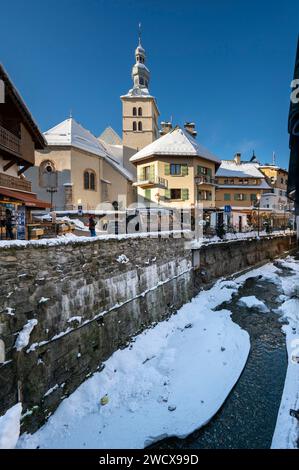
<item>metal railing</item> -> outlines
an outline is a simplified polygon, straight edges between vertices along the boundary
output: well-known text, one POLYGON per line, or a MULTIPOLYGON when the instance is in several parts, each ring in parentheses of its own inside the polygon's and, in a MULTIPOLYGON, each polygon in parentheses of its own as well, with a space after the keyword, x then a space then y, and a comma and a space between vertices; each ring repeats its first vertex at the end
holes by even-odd
POLYGON ((164 187, 165 188, 169 187, 168 186, 168 181, 164 178, 159 176, 149 177, 143 176, 145 177, 138 178, 137 183, 138 185, 142 184, 159 185, 164 187))
POLYGON ((15 154, 21 155, 21 139, 6 129, 1 126, 0 127, 0 145, 9 151, 13 152, 15 154))
POLYGON ((199 185, 204 184, 216 184, 215 180, 216 179, 209 176, 204 175, 200 175, 195 177, 195 184, 199 185))

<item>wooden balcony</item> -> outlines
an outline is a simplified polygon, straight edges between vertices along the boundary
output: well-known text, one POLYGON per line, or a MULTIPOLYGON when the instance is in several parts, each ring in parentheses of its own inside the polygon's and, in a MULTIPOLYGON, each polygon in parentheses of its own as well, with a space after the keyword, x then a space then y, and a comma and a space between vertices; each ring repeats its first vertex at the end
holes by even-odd
POLYGON ((21 139, 6 129, 1 126, 0 127, 0 151, 1 149, 15 156, 20 157, 21 157, 21 139))
POLYGON ((21 191, 31 192, 31 182, 25 179, 12 176, 8 175, 4 173, 0 173, 0 186, 21 191))
POLYGON ((139 180, 132 185, 140 187, 144 189, 149 188, 156 188, 167 189, 168 185, 168 184, 167 180, 159 176, 155 176, 148 179, 143 179, 145 180, 137 179, 139 180))
POLYGON ((200 175, 195 177, 195 184, 198 185, 204 185, 202 184, 209 185, 216 185, 215 179, 209 176, 204 175, 200 175))

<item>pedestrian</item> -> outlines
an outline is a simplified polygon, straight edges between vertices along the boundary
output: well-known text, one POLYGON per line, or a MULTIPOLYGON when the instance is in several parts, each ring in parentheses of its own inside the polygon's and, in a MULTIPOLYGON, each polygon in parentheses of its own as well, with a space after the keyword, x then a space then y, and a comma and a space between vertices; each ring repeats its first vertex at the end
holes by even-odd
POLYGON ((96 232, 95 229, 96 223, 94 219, 94 216, 92 215, 90 215, 89 220, 89 228, 91 237, 92 237, 96 236, 96 232))
POLYGON ((12 213, 10 209, 6 209, 5 213, 6 213, 5 223, 6 231, 6 238, 8 238, 12 240, 14 239, 13 228, 13 224, 12 213))

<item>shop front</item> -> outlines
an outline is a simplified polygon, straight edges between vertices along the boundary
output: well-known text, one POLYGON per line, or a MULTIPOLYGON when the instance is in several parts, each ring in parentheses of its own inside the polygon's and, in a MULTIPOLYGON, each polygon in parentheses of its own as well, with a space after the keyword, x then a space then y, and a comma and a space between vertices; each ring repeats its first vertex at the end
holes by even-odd
POLYGON ((34 193, 22 192, 0 187, 0 240, 12 240, 14 239, 25 240, 37 237, 32 236, 34 232, 43 230, 37 226, 39 225, 33 223, 32 214, 32 209, 45 209, 50 208, 50 204, 47 202, 38 200, 34 193))

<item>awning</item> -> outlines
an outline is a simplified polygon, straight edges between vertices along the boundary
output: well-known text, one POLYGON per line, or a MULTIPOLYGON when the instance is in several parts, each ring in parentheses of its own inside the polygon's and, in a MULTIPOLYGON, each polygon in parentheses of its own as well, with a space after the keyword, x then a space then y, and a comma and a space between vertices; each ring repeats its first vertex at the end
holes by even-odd
POLYGON ((34 193, 27 193, 19 191, 12 190, 5 188, 1 188, 0 186, 0 195, 14 199, 23 203, 26 207, 30 207, 40 209, 50 208, 51 204, 48 202, 39 200, 34 193))

